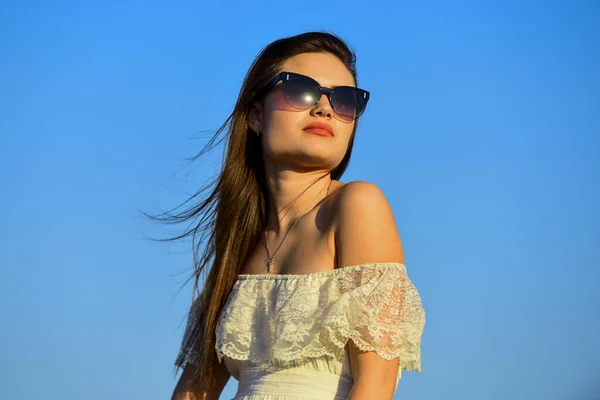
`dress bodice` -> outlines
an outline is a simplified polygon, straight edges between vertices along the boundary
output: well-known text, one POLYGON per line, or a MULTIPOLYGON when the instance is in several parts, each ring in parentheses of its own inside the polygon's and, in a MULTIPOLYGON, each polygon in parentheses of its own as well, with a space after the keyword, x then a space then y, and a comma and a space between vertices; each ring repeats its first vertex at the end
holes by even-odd
POLYGON ((361 351, 373 351, 387 360, 399 358, 396 386, 404 370, 421 370, 420 343, 425 321, 425 314, 419 293, 408 277, 405 265, 400 263, 373 263, 346 267, 304 275, 284 275, 264 274, 240 275, 228 297, 217 323, 215 348, 219 362, 224 362, 231 375, 240 382, 235 400, 332 399, 345 399, 353 385, 347 345, 350 338, 361 351))

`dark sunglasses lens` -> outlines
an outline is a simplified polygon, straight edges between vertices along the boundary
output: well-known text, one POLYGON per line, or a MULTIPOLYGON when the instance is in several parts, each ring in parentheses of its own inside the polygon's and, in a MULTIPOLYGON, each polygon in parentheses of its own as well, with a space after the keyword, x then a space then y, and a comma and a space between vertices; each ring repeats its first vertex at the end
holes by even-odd
POLYGON ((300 77, 291 77, 290 79, 283 82, 283 87, 285 98, 290 105, 298 109, 305 110, 315 105, 320 97, 320 93, 319 86, 309 79, 307 79, 300 77))
POLYGON ((366 106, 367 100, 363 92, 357 89, 349 88, 337 88, 331 96, 331 106, 341 119, 348 121, 352 121, 359 117, 363 112, 366 106))

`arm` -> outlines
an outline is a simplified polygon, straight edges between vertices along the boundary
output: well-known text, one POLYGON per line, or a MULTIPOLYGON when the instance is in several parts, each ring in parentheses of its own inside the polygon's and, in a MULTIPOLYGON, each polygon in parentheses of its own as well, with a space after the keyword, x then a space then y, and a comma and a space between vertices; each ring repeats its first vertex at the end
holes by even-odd
MULTIPOLYGON (((395 262, 404 263, 404 255, 402 246, 391 208, 383 194, 376 186, 370 183, 357 181, 348 184, 343 187, 339 197, 335 234, 338 262, 339 266, 349 266, 372 262, 395 262)), ((397 383, 396 378, 399 365, 399 359, 386 360, 373 351, 360 351, 353 341, 349 339, 348 343, 354 386, 347 400, 378 399, 392 399, 397 383)))
POLYGON ((219 363, 215 360, 216 384, 211 388, 206 379, 202 383, 194 382, 193 377, 193 366, 189 364, 186 365, 172 395, 171 400, 218 400, 220 395, 231 375, 226 368, 224 363, 219 363))
POLYGON ((399 364, 398 358, 389 361, 384 359, 372 351, 366 352, 360 351, 350 339, 349 344, 350 361, 354 384, 346 400, 368 400, 375 399, 392 400, 396 387, 396 376, 399 364))

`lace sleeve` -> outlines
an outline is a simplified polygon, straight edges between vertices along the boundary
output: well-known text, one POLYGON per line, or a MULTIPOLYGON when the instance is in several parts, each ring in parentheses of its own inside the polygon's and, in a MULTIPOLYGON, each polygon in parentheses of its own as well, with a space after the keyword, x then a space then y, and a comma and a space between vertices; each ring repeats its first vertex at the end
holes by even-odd
POLYGON ((201 304, 202 306, 202 296, 198 296, 193 302, 188 314, 186 326, 178 355, 176 359, 175 365, 183 369, 187 364, 196 365, 199 360, 199 355, 197 347, 201 326, 197 321, 200 319, 200 314, 202 311, 201 304))
POLYGON ((351 339, 361 351, 374 351, 382 357, 388 360, 399 358, 398 378, 400 378, 402 370, 412 370, 421 371, 420 343, 425 321, 425 316, 419 293, 410 280, 403 264, 389 264, 382 266, 375 264, 370 267, 358 269, 339 275, 339 283, 342 294, 337 306, 343 308, 329 315, 337 319, 337 328, 334 332, 338 333, 341 344, 351 339))
POLYGON ((264 275, 240 277, 229 298, 216 329, 215 349, 220 362, 225 355, 233 359, 247 361, 257 365, 278 367, 291 361, 331 357, 341 361, 346 357, 345 347, 350 339, 363 351, 373 351, 387 360, 399 358, 398 381, 403 370, 421 370, 420 343, 425 321, 425 316, 419 293, 408 277, 404 264, 389 262, 355 265, 314 274, 276 276, 264 275))

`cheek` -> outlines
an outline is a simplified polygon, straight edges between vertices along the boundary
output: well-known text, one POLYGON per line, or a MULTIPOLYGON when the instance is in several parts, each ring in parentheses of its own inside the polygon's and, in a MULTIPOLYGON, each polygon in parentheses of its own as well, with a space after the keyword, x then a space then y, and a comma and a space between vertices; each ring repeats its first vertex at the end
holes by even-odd
POLYGON ((354 122, 346 124, 342 123, 338 124, 341 125, 337 127, 339 134, 337 145, 336 148, 336 154, 339 158, 339 162, 343 158, 347 151, 351 139, 354 126, 354 122))
POLYGON ((336 125, 336 132, 340 132, 339 133, 340 138, 344 137, 345 141, 345 145, 349 144, 350 138, 352 135, 355 123, 353 122, 346 123, 340 122, 338 121, 336 125))
POLYGON ((284 137, 294 130, 300 125, 300 121, 303 117, 303 111, 292 107, 286 100, 282 90, 274 89, 265 100, 264 105, 263 124, 263 128, 271 133, 276 132, 278 137, 284 137))
POLYGON ((299 111, 288 103, 285 97, 283 89, 280 87, 276 87, 270 94, 267 98, 265 104, 268 109, 274 110, 295 111, 299 111))
POLYGON ((269 147, 278 148, 287 147, 296 142, 298 134, 298 113, 292 113, 284 110, 270 109, 263 117, 263 128, 264 140, 269 147))

